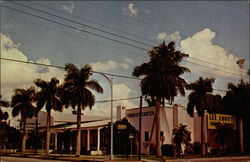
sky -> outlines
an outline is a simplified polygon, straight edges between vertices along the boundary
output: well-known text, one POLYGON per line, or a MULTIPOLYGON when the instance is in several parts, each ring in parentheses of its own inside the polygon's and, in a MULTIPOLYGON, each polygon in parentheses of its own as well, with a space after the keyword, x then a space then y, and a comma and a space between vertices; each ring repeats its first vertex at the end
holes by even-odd
MULTIPOLYGON (((200 76, 207 77, 216 77, 214 88, 222 91, 215 90, 214 94, 224 95, 229 82, 237 83, 242 75, 244 79, 248 79, 246 72, 249 67, 249 1, 122 1, 27 1, 15 2, 1 1, 1 58, 7 58, 59 66, 63 66, 67 63, 73 63, 79 67, 90 63, 95 71, 128 76, 132 76, 133 68, 149 60, 147 52, 164 41, 168 43, 173 40, 176 44, 176 49, 188 54, 190 58, 183 60, 182 64, 192 71, 182 76, 188 83, 197 80, 200 76), (244 68, 241 73, 236 62, 240 59, 245 59, 244 68)), ((15 88, 27 88, 33 85, 33 81, 38 78, 48 80, 52 77, 57 77, 62 84, 65 73, 63 69, 52 68, 1 60, 1 93, 4 100, 10 100, 15 88)), ((141 95, 139 80, 113 77, 114 99, 137 97, 141 95)), ((104 93, 100 95, 93 92, 97 101, 110 100, 110 87, 108 81, 102 76, 98 74, 93 74, 91 79, 96 79, 104 89, 104 93)), ((110 116, 110 102, 97 102, 90 112, 87 107, 83 114, 89 115, 110 116)), ((114 107, 121 105, 131 108, 139 107, 139 99, 115 101, 114 107)), ((175 103, 187 106, 189 90, 185 96, 179 96, 175 97, 175 103)), ((59 118, 65 115, 72 115, 71 109, 67 109, 62 113, 52 113, 59 118)))

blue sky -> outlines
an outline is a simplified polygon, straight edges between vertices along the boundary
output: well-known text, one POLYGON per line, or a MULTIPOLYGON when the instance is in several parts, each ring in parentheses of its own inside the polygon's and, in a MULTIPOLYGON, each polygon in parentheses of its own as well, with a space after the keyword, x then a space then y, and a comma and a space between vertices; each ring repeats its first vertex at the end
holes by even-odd
MULTIPOLYGON (((228 1, 159 1, 155 2, 151 1, 124 1, 120 2, 114 1, 105 2, 95 1, 90 2, 86 1, 28 1, 19 3, 31 7, 62 16, 68 19, 142 42, 155 46, 164 40, 167 42, 175 40, 177 49, 189 54, 191 58, 187 60, 192 64, 183 61, 183 65, 188 66, 192 72, 183 76, 188 82, 196 80, 199 76, 210 77, 216 77, 216 81, 214 87, 218 89, 226 89, 227 82, 237 82, 239 79, 239 70, 235 62, 242 58, 246 59, 244 66, 245 70, 249 68, 249 1, 236 1, 232 2, 228 1), (204 66, 198 66, 191 63, 196 63, 204 66), (202 62, 198 61, 194 59, 204 60, 202 62), (203 67, 207 66, 211 68, 203 67)), ((67 62, 71 62, 79 66, 87 64, 93 65, 94 70, 104 72, 131 76, 134 67, 149 60, 145 51, 96 36, 60 25, 25 14, 11 10, 5 7, 1 7, 1 57, 11 58, 62 66, 67 62)), ((30 86, 35 78, 40 77, 48 80, 53 76, 63 79, 64 72, 59 69, 49 68, 43 68, 31 65, 27 65, 5 61, 1 61, 1 93, 8 100, 13 93, 13 88, 30 86)), ((38 15, 62 23, 116 40, 149 50, 151 47, 105 33, 42 13, 7 1, 2 1, 1 4, 26 12, 38 15)), ((115 95, 114 98, 122 98, 140 96, 140 91, 139 82, 134 80, 117 78, 113 78, 115 95)), ((98 115, 109 115, 109 103, 97 103, 91 112, 86 111, 87 114, 98 115)), ((105 91, 103 95, 97 95, 95 100, 101 100, 108 99, 110 92, 108 83, 103 77, 95 74, 93 78, 97 79, 104 88, 105 91)), ((129 101, 115 102, 115 106, 122 104, 130 108, 138 106, 138 100, 131 100, 129 101)), ((185 97, 177 97, 175 102, 185 105, 187 102, 187 96, 185 97)), ((216 91, 214 93, 225 94, 222 92, 216 91)))

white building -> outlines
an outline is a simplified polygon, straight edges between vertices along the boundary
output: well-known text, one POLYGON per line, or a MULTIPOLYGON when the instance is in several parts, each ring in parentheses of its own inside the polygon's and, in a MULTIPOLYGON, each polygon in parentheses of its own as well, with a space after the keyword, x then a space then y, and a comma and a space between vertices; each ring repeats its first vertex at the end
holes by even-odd
MULTIPOLYGON (((103 153, 107 147, 107 137, 102 130, 110 122, 110 118, 108 117, 88 116, 84 115, 82 116, 81 131, 81 148, 82 152, 89 152, 92 154, 103 154, 103 153)), ((179 123, 186 125, 190 128, 192 143, 194 140, 194 119, 189 116, 183 106, 173 105, 175 106, 168 106, 164 108, 160 108, 160 125, 161 135, 165 136, 164 144, 171 144, 172 135, 172 131, 174 127, 178 127, 179 123)), ((62 138, 61 133, 67 130, 72 132, 71 142, 69 148, 74 150, 75 146, 75 142, 76 120, 76 115, 70 115, 66 118, 62 119, 52 119, 51 128, 51 148, 54 150, 58 150, 59 147, 63 147, 63 144, 59 142, 62 138)), ((141 149, 142 153, 145 153, 146 149, 145 148, 149 141, 154 118, 155 111, 155 107, 142 107, 142 114, 141 149)), ((139 116, 140 108, 127 109, 122 106, 117 106, 117 120, 120 120, 126 117, 130 123, 139 131, 139 116)), ((46 112, 40 112, 39 115, 40 128, 39 131, 44 131, 46 128, 46 121, 47 119, 46 112)), ((154 129, 151 142, 151 146, 155 147, 156 142, 155 135, 156 129, 154 129)), ((139 142, 137 137, 136 146, 138 153, 139 147, 139 142)), ((29 123, 35 122, 35 118, 29 119, 29 123)))
MULTIPOLYGON (((160 127, 161 135, 165 136, 165 140, 164 140, 163 144, 171 144, 172 138, 172 131, 174 127, 179 127, 177 126, 181 123, 188 126, 191 132, 191 138, 193 143, 194 139, 194 118, 193 118, 188 115, 186 110, 181 106, 175 105, 171 107, 160 108, 160 127)), ((141 138, 142 142, 141 149, 142 153, 145 153, 145 149, 147 144, 148 144, 153 124, 155 111, 155 107, 143 107, 142 110, 142 123, 141 138)), ((119 120, 125 117, 138 131, 139 129, 139 118, 140 110, 139 108, 131 109, 126 109, 126 107, 118 106, 117 109, 117 120, 119 120)), ((156 130, 154 127, 151 143, 154 147, 156 143, 156 130)), ((139 146, 139 142, 137 142, 138 147, 139 146)))

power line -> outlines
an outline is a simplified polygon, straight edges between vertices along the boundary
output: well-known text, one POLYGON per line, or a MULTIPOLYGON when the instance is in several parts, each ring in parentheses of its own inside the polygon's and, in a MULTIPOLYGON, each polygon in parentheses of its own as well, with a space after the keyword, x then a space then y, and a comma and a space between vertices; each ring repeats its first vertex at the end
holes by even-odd
POLYGON ((96 43, 97 44, 103 45, 104 47, 109 46, 111 48, 115 49, 119 51, 123 51, 129 54, 135 53, 136 54, 141 56, 142 57, 146 56, 140 53, 129 51, 128 50, 117 47, 111 46, 110 44, 102 43, 104 42, 95 41, 79 35, 70 34, 70 33, 60 30, 57 29, 52 27, 47 26, 43 24, 33 22, 25 19, 15 18, 13 19, 15 19, 29 23, 36 25, 40 27, 42 27, 52 30, 63 33, 64 34, 74 37, 77 37, 81 39, 96 43))
MULTIPOLYGON (((121 13, 115 11, 111 9, 106 8, 102 6, 89 2, 85 1, 85 3, 89 4, 96 7, 109 12, 111 13, 118 14, 132 20, 136 22, 138 22, 145 25, 151 26, 151 27, 160 29, 168 32, 173 33, 173 31, 171 31, 158 25, 147 22, 145 22, 134 17, 131 17, 121 13)), ((191 37, 190 36, 183 34, 181 34, 187 37, 191 37)), ((249 57, 250 56, 250 52, 249 55, 244 54, 244 55, 249 57)))
MULTIPOLYGON (((62 69, 66 69, 62 66, 51 65, 39 63, 26 61, 19 60, 7 58, 3 58, 1 57, 0 59, 3 60, 16 62, 23 63, 31 64, 36 65, 50 67, 62 69)), ((114 74, 102 72, 95 71, 91 71, 93 72, 91 73, 102 74, 110 76, 124 78, 137 80, 141 80, 141 79, 133 77, 131 77, 123 75, 114 74)))
POLYGON ((153 27, 157 27, 156 28, 170 32, 173 32, 168 30, 167 30, 164 28, 163 28, 160 26, 146 22, 140 20, 136 18, 125 15, 120 13, 113 10, 108 9, 102 6, 89 2, 85 1, 85 3, 87 3, 98 8, 100 8, 106 11, 113 13, 118 14, 122 16, 126 17, 134 21, 139 22, 145 25, 149 25, 153 27))
MULTIPOLYGON (((154 43, 159 43, 157 42, 152 40, 148 40, 148 39, 134 34, 123 31, 109 26, 104 25, 88 19, 80 17, 81 16, 73 15, 69 14, 62 11, 46 5, 41 4, 36 2, 36 4, 40 5, 41 6, 46 7, 48 8, 64 14, 67 15, 78 18, 78 19, 82 19, 82 20, 96 24, 101 26, 115 30, 120 32, 123 33, 134 36, 141 39, 146 40, 147 40, 154 43)), ((213 63, 203 60, 195 58, 189 56, 189 60, 190 59, 201 61, 206 63, 213 64, 217 66, 225 67, 226 68, 239 72, 239 70, 237 69, 232 68, 217 64, 213 63)), ((153 45, 148 45, 151 47, 153 47, 153 45)))
POLYGON ((2 5, 0 5, 1 6, 2 6, 9 9, 19 12, 27 14, 27 15, 31 15, 31 16, 39 18, 45 20, 52 22, 56 24, 62 25, 63 26, 74 29, 90 34, 106 39, 116 42, 129 46, 145 51, 149 51, 147 49, 133 45, 133 44, 123 42, 119 40, 115 39, 100 35, 101 34, 98 34, 84 30, 80 28, 79 28, 69 25, 59 22, 52 20, 48 18, 43 17, 27 12, 16 9, 8 6, 2 5))
POLYGON ((43 7, 45 7, 49 9, 54 10, 56 11, 72 17, 73 17, 89 22, 103 27, 112 29, 113 30, 126 34, 137 37, 138 38, 149 41, 153 43, 158 43, 158 42, 151 40, 148 39, 144 37, 142 37, 138 35, 132 33, 126 32, 116 28, 102 24, 99 23, 89 19, 85 18, 75 15, 71 14, 73 15, 64 12, 55 8, 51 7, 47 5, 41 4, 36 2, 34 3, 43 7))
MULTIPOLYGON (((148 51, 147 49, 143 48, 127 43, 125 43, 121 41, 104 36, 90 32, 87 31, 73 26, 62 23, 46 18, 36 15, 23 11, 16 9, 14 9, 14 8, 3 5, 0 6, 2 6, 15 11, 23 13, 39 18, 55 23, 61 25, 71 28, 84 32, 103 38, 117 42, 123 44, 139 49, 144 51, 148 51)), ((196 63, 184 60, 182 61, 186 62, 196 65, 212 69, 217 71, 221 71, 225 73, 234 74, 232 75, 237 75, 239 74, 232 73, 225 71, 223 71, 223 70, 211 67, 196 63)))
MULTIPOLYGON (((51 65, 39 63, 32 62, 19 60, 11 59, 7 58, 3 58, 1 57, 0 59, 3 60, 16 62, 23 63, 33 64, 36 65, 50 67, 64 69, 64 67, 60 66, 51 65)), ((107 73, 103 72, 93 71, 91 72, 98 74, 102 74, 110 76, 124 78, 138 80, 143 80, 138 78, 128 76, 115 74, 107 73)), ((221 91, 225 91, 227 90, 215 89, 214 90, 221 91)))
MULTIPOLYGON (((66 20, 70 22, 71 22, 90 28, 106 33, 119 37, 125 39, 135 42, 140 44, 145 45, 151 48, 154 46, 150 44, 149 44, 133 39, 120 35, 110 32, 97 28, 92 26, 77 22, 78 21, 74 21, 61 16, 59 16, 55 14, 47 12, 43 10, 27 6, 16 2, 11 2, 20 6, 21 6, 37 11, 50 15, 54 16, 55 17, 60 18, 64 20, 66 20)), ((234 69, 221 65, 213 63, 203 60, 197 59, 198 58, 188 57, 191 59, 196 60, 210 64, 217 65, 215 66, 220 66, 226 68, 239 72, 239 70, 238 69, 234 69)), ((56 10, 56 11, 64 13, 65 12, 59 11, 61 10, 56 10)))
MULTIPOLYGON (((62 31, 55 28, 49 27, 45 25, 37 23, 35 23, 31 21, 29 21, 25 19, 21 19, 21 21, 26 21, 26 22, 41 26, 42 26, 49 29, 57 31, 63 33, 67 35, 74 36, 76 36, 82 39, 90 41, 98 44, 105 45, 105 47, 108 46, 117 50, 119 50, 129 53, 127 54, 131 54, 131 51, 127 51, 127 50, 116 47, 111 46, 108 44, 103 43, 96 41, 94 41, 90 39, 77 35, 71 34, 67 32, 62 31)), ((220 77, 222 77, 233 80, 234 81, 236 81, 231 78, 222 76, 213 74, 214 75, 220 77)), ((204 70, 203 72, 199 72, 196 68, 195 71, 199 73, 204 74, 204 70)), ((143 57, 140 53, 135 53, 142 56, 143 57)), ((18 18, 15 19, 19 20, 18 18)))
POLYGON ((13 1, 10 1, 10 2, 18 5, 21 6, 37 11, 50 15, 51 15, 58 18, 69 21, 70 22, 78 24, 92 29, 106 33, 111 35, 125 39, 131 41, 141 44, 146 45, 144 46, 152 47, 152 45, 139 41, 133 39, 117 34, 101 29, 82 23, 72 20, 66 18, 52 13, 50 13, 40 9, 35 9, 37 8, 27 6, 13 1))
POLYGON ((219 71, 230 74, 234 75, 238 75, 239 74, 233 73, 219 69, 208 66, 197 63, 192 62, 185 60, 182 61, 185 62, 195 65, 207 68, 212 69, 218 71, 219 71))
MULTIPOLYGON (((5 7, 12 9, 19 12, 24 12, 22 13, 28 14, 32 16, 47 20, 61 25, 76 29, 77 30, 79 30, 93 35, 108 39, 113 41, 117 41, 117 42, 131 46, 135 48, 142 49, 140 50, 148 51, 147 49, 135 46, 131 44, 125 43, 118 40, 112 39, 101 35, 86 31, 82 29, 77 28, 73 26, 67 25, 53 20, 46 18, 36 15, 22 11, 15 9, 10 7, 4 6, 5 7)), ((234 75, 238 75, 237 74, 224 71, 220 69, 214 68, 208 66, 204 66, 204 65, 188 61, 186 61, 186 62, 197 65, 210 68, 211 69, 217 70, 227 73, 229 73, 234 75)), ((203 60, 195 59, 201 61, 205 62, 203 60)), ((21 6, 25 6, 26 5, 22 5, 20 4, 21 6)), ((20 5, 18 3, 16 4, 20 5)), ((30 8, 29 6, 28 8, 30 8)), ((71 21, 70 19, 69 21, 71 21)), ((183 61, 185 61, 184 59, 183 61)))
MULTIPOLYGON (((111 101, 121 101, 128 100, 137 99, 141 97, 139 96, 137 97, 124 98, 118 99, 114 99, 111 101)), ((112 100, 100 100, 102 101, 97 101, 94 103, 101 103, 105 102, 109 102, 112 100)))
MULTIPOLYGON (((123 51, 129 54, 133 53, 132 52, 127 50, 112 46, 111 46, 108 44, 103 43, 89 39, 78 35, 69 34, 69 33, 59 30, 58 29, 49 27, 45 25, 36 23, 23 19, 22 20, 22 21, 26 21, 26 22, 41 26, 45 27, 46 28, 60 32, 71 36, 76 36, 82 39, 86 40, 99 44, 103 45, 108 46, 114 49, 123 51)), ((206 63, 211 63, 203 60, 201 60, 189 57, 188 59, 192 59, 205 62, 206 63)), ((139 53, 135 53, 142 56, 142 57, 144 56, 139 53)), ((238 72, 239 72, 239 70, 231 69, 234 70, 238 72)), ((221 66, 227 68, 227 67, 220 65, 217 66, 221 66)))
POLYGON ((211 64, 218 66, 219 66, 232 70, 239 72, 239 70, 238 69, 230 68, 226 66, 221 65, 213 63, 203 60, 192 57, 189 56, 187 59, 191 59, 199 61, 206 63, 211 64))
MULTIPOLYGON (((222 78, 224 78, 229 79, 233 81, 237 81, 231 77, 223 76, 216 74, 212 73, 214 74, 210 74, 208 73, 210 77, 216 76, 222 78), (211 76, 211 75, 212 75, 213 76, 211 76)), ((197 73, 199 73, 203 75, 208 71, 202 71, 195 69, 196 74, 197 73)))

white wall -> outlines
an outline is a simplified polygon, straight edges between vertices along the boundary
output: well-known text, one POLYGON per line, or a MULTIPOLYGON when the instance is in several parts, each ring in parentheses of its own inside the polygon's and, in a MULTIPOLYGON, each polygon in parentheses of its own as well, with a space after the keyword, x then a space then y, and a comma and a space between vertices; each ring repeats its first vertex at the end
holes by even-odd
MULTIPOLYGON (((172 137, 173 121, 173 111, 172 107, 166 107, 160 109, 160 128, 164 133, 165 139, 164 144, 171 144, 172 137)), ((145 148, 143 145, 143 143, 147 143, 145 141, 145 135, 144 135, 146 131, 149 132, 149 137, 150 135, 153 123, 155 111, 155 107, 145 107, 143 108, 142 109, 142 133, 141 135, 142 141, 142 145, 141 147, 142 153, 145 153, 145 148)), ((178 123, 181 123, 188 126, 190 128, 192 141, 193 143, 194 135, 193 136, 194 129, 194 118, 190 117, 187 113, 185 109, 182 107, 178 107, 178 123)), ((123 114, 120 115, 118 113, 117 116, 122 117, 120 118, 126 117, 131 124, 138 130, 139 130, 139 113, 140 109, 138 108, 134 108, 136 109, 127 109, 125 115, 123 114)), ((154 130, 151 142, 154 146, 156 142, 155 135, 155 127, 154 130)), ((122 108, 117 108, 120 109, 122 108)))

